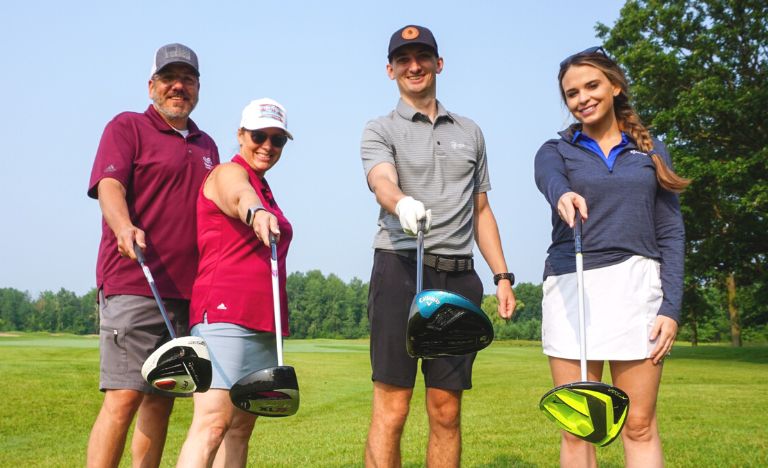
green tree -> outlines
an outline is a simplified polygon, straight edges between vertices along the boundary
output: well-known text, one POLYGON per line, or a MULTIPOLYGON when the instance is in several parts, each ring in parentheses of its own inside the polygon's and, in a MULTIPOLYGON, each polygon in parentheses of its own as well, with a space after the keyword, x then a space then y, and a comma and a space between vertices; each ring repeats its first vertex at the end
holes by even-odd
POLYGON ((663 139, 672 152, 678 172, 695 180, 681 197, 686 226, 686 298, 694 300, 685 304, 684 318, 695 326, 702 318, 701 312, 692 308, 701 306, 702 290, 711 286, 721 291, 724 303, 718 310, 728 310, 732 345, 740 347, 742 322, 747 316, 754 327, 768 324, 768 305, 756 299, 767 297, 766 256, 768 252, 768 110, 768 4, 763 0, 631 0, 626 3, 613 27, 598 24, 597 30, 606 48, 624 67, 630 80, 636 109, 655 135, 663 139))
POLYGON ((514 288, 517 303, 515 314, 511 320, 506 321, 497 316, 498 301, 495 295, 485 295, 480 308, 489 316, 493 324, 495 339, 510 339, 541 340, 541 307, 542 291, 541 286, 529 283, 521 283, 514 288))
POLYGON ((297 338, 356 338, 368 335, 367 308, 367 296, 368 286, 355 277, 347 284, 331 273, 327 278, 317 269, 304 273, 295 272, 289 275, 286 288, 288 293, 292 335, 297 338))
POLYGON ((31 299, 28 293, 17 290, 13 288, 0 288, 0 331, 22 330, 26 329, 26 321, 32 311, 31 299))
POLYGON ((99 315, 97 297, 97 289, 94 288, 79 299, 78 313, 74 318, 71 327, 71 332, 78 334, 94 334, 98 333, 99 321, 99 315))

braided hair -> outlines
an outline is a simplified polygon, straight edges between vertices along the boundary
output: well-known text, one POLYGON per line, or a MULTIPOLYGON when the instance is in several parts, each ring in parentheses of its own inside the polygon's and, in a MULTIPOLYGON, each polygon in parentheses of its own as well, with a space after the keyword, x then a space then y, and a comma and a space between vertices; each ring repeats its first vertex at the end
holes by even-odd
POLYGON ((570 67, 576 65, 584 65, 591 66, 601 71, 614 86, 618 86, 621 91, 614 99, 614 111, 620 130, 628 134, 635 142, 638 148, 649 155, 654 163, 657 180, 661 187, 671 192, 680 193, 690 184, 692 180, 681 177, 668 167, 658 153, 654 150, 652 138, 647 128, 643 125, 639 116, 630 103, 628 84, 625 74, 615 62, 599 49, 599 51, 588 53, 579 53, 568 58, 561 65, 558 80, 561 96, 564 102, 567 100, 562 85, 562 78, 570 67))

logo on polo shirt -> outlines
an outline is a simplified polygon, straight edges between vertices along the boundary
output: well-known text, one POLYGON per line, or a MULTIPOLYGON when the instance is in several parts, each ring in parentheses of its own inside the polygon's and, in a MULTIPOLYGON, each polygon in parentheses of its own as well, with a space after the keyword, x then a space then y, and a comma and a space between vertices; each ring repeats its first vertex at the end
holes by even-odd
POLYGON ((464 144, 453 141, 451 141, 450 144, 451 148, 455 150, 458 149, 468 149, 470 148, 469 145, 464 144))
POLYGON ((210 170, 213 168, 213 161, 211 157, 209 156, 203 156, 202 158, 204 165, 205 169, 210 170))
POLYGON ((226 305, 222 302, 217 307, 218 310, 227 310, 227 309, 226 305))
POLYGON ((117 171, 117 170, 114 165, 110 164, 104 171, 106 173, 112 173, 117 171))

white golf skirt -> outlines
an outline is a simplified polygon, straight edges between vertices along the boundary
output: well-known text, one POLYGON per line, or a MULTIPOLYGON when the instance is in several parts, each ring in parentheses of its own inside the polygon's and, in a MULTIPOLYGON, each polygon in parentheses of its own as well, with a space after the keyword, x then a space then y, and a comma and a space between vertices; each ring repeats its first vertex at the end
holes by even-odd
MULTIPOLYGON (((633 256, 620 264, 584 271, 585 313, 587 351, 585 357, 589 360, 638 360, 648 358, 656 343, 649 338, 663 297, 660 276, 660 265, 658 261, 640 256, 633 256)), ((580 350, 576 272, 557 276, 549 276, 543 283, 542 318, 542 341, 544 354, 549 356, 576 360, 580 359, 580 350)))

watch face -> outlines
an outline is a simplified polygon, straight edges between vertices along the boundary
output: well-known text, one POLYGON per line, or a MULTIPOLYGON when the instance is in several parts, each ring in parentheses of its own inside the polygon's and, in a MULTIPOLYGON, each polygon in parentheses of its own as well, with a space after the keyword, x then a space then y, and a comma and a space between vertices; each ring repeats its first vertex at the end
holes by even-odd
POLYGON ((249 208, 247 212, 246 220, 246 224, 250 226, 252 226, 255 216, 255 215, 258 210, 254 210, 253 208, 249 208))

